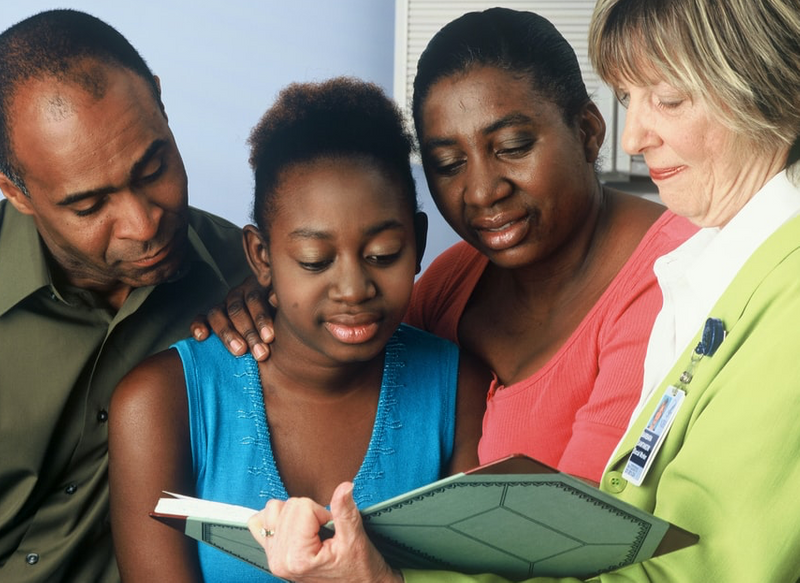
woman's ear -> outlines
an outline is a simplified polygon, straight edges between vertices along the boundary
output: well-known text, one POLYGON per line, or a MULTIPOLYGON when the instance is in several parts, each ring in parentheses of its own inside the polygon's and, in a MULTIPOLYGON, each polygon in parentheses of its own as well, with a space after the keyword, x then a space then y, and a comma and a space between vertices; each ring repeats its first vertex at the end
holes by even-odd
POLYGON ((606 128, 605 122, 598 108, 593 102, 588 102, 583 109, 579 121, 579 126, 585 153, 586 161, 592 164, 596 161, 599 155, 600 149, 604 141, 606 128))
POLYGON ((427 242, 428 222, 428 216, 423 212, 416 212, 414 218, 415 237, 416 247, 416 269, 415 273, 419 274, 421 270, 421 264, 427 242))
POLYGON ((261 233, 255 225, 246 225, 243 230, 243 243, 244 249, 249 265, 260 285, 265 288, 271 288, 271 268, 269 258, 268 246, 261 233))

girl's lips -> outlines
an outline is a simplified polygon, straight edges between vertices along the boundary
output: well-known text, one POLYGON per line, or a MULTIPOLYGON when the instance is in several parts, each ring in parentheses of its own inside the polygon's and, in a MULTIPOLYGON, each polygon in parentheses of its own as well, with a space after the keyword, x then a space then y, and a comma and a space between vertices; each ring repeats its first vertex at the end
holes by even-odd
POLYGON ((660 168, 650 168, 649 171, 652 180, 656 181, 661 180, 665 180, 674 176, 683 171, 687 167, 682 165, 681 166, 660 168))
POLYGON ((348 344, 359 344, 368 342, 374 338, 379 331, 379 326, 378 322, 374 322, 362 324, 346 324, 328 321, 324 325, 325 327, 334 338, 343 343, 348 344))

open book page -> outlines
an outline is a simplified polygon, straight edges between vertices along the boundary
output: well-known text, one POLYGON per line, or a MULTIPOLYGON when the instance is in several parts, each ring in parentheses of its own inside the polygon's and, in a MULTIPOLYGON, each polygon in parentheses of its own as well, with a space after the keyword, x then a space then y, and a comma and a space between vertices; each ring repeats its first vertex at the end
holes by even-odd
POLYGON ((206 500, 165 492, 173 497, 160 499, 150 516, 194 539, 214 547, 262 570, 270 572, 265 552, 251 534, 247 526, 248 519, 255 514, 256 510, 241 506, 206 500))
POLYGON ((259 511, 247 507, 200 499, 173 493, 165 492, 173 498, 161 498, 154 509, 154 514, 178 517, 187 517, 235 523, 246 525, 250 517, 259 511))

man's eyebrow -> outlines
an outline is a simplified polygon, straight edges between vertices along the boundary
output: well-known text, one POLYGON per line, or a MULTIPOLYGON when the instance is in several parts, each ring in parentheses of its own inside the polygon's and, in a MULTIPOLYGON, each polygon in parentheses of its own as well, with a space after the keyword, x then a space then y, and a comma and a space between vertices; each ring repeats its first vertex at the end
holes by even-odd
POLYGON ((68 206, 86 199, 96 197, 104 196, 113 192, 118 189, 116 187, 108 186, 95 189, 70 194, 66 196, 61 200, 57 202, 57 206, 68 206))
MULTIPOLYGON (((485 136, 489 135, 501 129, 521 125, 529 124, 534 120, 529 116, 519 112, 515 112, 498 119, 487 126, 481 129, 481 133, 485 136)), ((424 140, 424 150, 430 150, 439 147, 443 147, 450 146, 455 144, 455 140, 451 138, 435 138, 424 140)))
MULTIPOLYGON (((89 198, 104 196, 112 193, 119 189, 119 186, 110 185, 89 190, 73 193, 67 195, 56 204, 59 206, 67 206, 83 200, 89 198)), ((144 153, 133 165, 129 174, 129 178, 136 177, 157 151, 164 147, 168 142, 164 139, 155 139, 148 147, 144 153)))

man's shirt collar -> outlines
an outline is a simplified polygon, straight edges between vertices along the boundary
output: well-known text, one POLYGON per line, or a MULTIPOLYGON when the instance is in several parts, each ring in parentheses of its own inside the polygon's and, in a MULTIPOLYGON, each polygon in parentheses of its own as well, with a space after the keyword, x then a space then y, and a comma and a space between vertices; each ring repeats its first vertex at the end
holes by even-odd
POLYGON ((46 259, 38 233, 32 217, 20 213, 5 199, 0 204, 0 283, 0 317, 22 300, 43 287, 51 286, 52 281, 46 259))
MULTIPOLYGON (((39 236, 34 220, 29 216, 18 212, 6 199, 0 202, 0 291, 0 317, 24 299, 45 287, 49 287, 51 294, 64 301, 53 283, 53 279, 49 268, 43 242, 39 236)), ((186 258, 176 274, 171 277, 169 281, 174 281, 184 277, 194 263, 201 263, 207 265, 224 285, 225 279, 219 267, 196 231, 190 224, 188 228, 188 238, 189 244, 186 258)))

